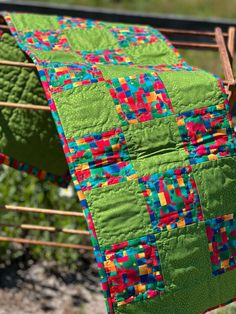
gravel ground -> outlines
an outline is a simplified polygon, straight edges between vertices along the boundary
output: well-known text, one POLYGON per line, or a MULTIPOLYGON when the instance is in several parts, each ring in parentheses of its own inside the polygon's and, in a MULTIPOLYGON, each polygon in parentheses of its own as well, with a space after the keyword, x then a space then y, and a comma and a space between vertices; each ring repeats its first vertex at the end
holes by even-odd
POLYGON ((55 263, 38 263, 27 266, 21 263, 16 263, 9 266, 0 268, 0 314, 89 314, 105 314, 105 308, 102 294, 100 290, 99 280, 96 269, 96 265, 92 265, 87 269, 71 273, 68 269, 58 268, 55 263))

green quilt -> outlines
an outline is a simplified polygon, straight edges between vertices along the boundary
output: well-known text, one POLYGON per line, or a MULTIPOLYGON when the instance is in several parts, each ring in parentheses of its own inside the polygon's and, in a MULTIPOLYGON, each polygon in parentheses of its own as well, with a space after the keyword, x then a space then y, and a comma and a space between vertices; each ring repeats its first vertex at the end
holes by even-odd
MULTIPOLYGON (((0 163, 11 166, 19 170, 23 170, 36 176, 40 179, 44 179, 56 182, 61 185, 67 185, 70 179, 67 165, 51 115, 47 112, 43 112, 31 110, 0 108, 0 163)), ((0 101, 4 102, 21 103, 30 103, 38 105, 47 105, 45 94, 36 72, 32 69, 9 66, 0 66, 0 101)), ((0 36, 0 59, 10 61, 27 62, 27 57, 18 46, 14 37, 7 33, 2 33, 0 36)))
POLYGON ((23 14, 5 14, 6 19, 19 45, 35 62, 56 124, 73 180, 86 217, 97 262, 108 313, 125 314, 134 313, 165 314, 198 314, 216 306, 230 302, 236 297, 236 139, 227 99, 221 79, 200 69, 189 66, 165 37, 156 30, 146 26, 105 23, 77 18, 23 14))

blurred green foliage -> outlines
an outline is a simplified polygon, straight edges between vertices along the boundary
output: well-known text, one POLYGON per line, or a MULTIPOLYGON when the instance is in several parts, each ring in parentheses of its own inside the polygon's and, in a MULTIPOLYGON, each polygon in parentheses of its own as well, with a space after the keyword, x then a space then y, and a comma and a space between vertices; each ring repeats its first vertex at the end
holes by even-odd
MULTIPOLYGON (((67 0, 66 2, 62 0, 36 0, 34 1, 61 4, 69 4, 100 7, 109 8, 114 10, 117 9, 146 12, 152 13, 167 14, 190 15, 190 16, 207 17, 235 18, 236 18, 236 0, 228 0, 224 1, 220 0, 174 0, 170 1, 164 0, 101 0, 67 0)), ((32 2, 33 0, 28 0, 32 2)))

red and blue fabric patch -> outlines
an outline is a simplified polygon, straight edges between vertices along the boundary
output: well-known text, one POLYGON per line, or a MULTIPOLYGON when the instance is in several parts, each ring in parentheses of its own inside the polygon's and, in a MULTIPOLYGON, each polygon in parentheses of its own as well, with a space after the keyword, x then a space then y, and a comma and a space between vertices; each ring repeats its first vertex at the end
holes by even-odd
POLYGON ((78 181, 80 183, 82 190, 88 190, 92 187, 99 187, 114 184, 136 178, 135 170, 134 170, 129 157, 126 141, 122 132, 121 128, 114 128, 107 132, 97 133, 78 138, 68 139, 69 152, 67 155, 67 161, 72 171, 74 171, 78 181))
POLYGON ((180 168, 173 170, 169 170, 163 173, 161 173, 145 176, 139 179, 139 182, 145 198, 153 229, 156 233, 162 230, 170 230, 176 228, 184 227, 190 224, 195 223, 203 219, 201 207, 197 187, 192 172, 192 166, 180 168))
POLYGON ((61 29, 81 28, 85 29, 88 28, 98 28, 102 27, 103 23, 102 22, 89 19, 78 18, 74 17, 75 18, 64 16, 59 16, 58 19, 58 21, 61 27, 61 29))
POLYGON ((58 31, 27 31, 29 32, 20 33, 19 38, 28 48, 29 49, 41 50, 50 51, 71 51, 71 48, 67 39, 65 35, 62 33, 58 31))
POLYGON ((176 117, 177 122, 181 136, 183 141, 184 147, 189 156, 190 163, 193 164, 228 156, 232 156, 236 153, 235 135, 232 126, 231 118, 229 115, 229 110, 228 105, 224 104, 200 109, 198 109, 181 114, 176 117))
POLYGON ((99 82, 104 80, 102 73, 95 65, 82 64, 72 63, 74 64, 69 64, 57 62, 46 62, 42 61, 44 62, 40 62, 39 73, 42 74, 41 79, 49 84, 50 90, 53 93, 57 93, 74 88, 80 86, 99 82))
POLYGON ((162 36, 158 31, 154 32, 150 32, 150 28, 148 27, 131 27, 115 26, 110 29, 110 30, 116 38, 118 42, 121 47, 126 47, 133 46, 146 43, 152 43, 160 40, 160 36, 162 36))
POLYGON ((216 276, 224 273, 227 271, 232 270, 236 268, 236 214, 230 214, 207 220, 206 225, 207 235, 209 243, 209 247, 212 269, 212 274, 216 276))
POLYGON ((106 274, 108 278, 108 283, 110 290, 111 300, 115 307, 132 302, 143 300, 162 294, 164 291, 164 281, 161 269, 160 261, 155 235, 150 235, 137 239, 131 240, 117 244, 111 246, 104 251, 104 266, 106 274))
POLYGON ((163 83, 155 72, 151 73, 129 76, 121 78, 116 78, 111 80, 107 80, 107 85, 114 102, 120 118, 123 124, 132 124, 146 121, 173 114, 173 109, 165 87, 163 83))
POLYGON ((91 64, 97 63, 100 64, 104 64, 123 65, 129 65, 133 64, 130 59, 122 50, 123 49, 116 49, 112 50, 100 50, 91 52, 83 51, 77 52, 85 61, 91 64))

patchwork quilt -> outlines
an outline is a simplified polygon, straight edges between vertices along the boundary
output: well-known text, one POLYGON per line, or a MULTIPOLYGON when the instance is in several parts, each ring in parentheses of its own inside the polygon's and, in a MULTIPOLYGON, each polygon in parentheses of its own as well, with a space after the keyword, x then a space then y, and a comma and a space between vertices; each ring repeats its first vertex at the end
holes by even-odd
MULTIPOLYGON (((0 164, 5 164, 14 168, 27 172, 36 176, 42 180, 48 180, 59 184, 63 186, 67 185, 70 180, 70 177, 67 164, 58 138, 56 129, 51 116, 48 112, 29 110, 2 108, 0 106, 0 164)), ((0 101, 18 103, 29 103, 47 106, 47 103, 44 92, 36 72, 32 69, 9 66, 0 66, 0 101)), ((18 46, 14 38, 9 33, 3 32, 0 35, 0 60, 27 62, 27 57, 18 46)))
POLYGON ((228 103, 221 79, 203 70, 189 66, 165 37, 155 29, 147 26, 106 23, 78 18, 6 13, 5 18, 21 49, 32 58, 37 67, 57 128, 70 170, 88 225, 97 262, 108 313, 125 314, 137 313, 162 314, 199 314, 217 306, 231 302, 236 298, 236 138, 228 103))

